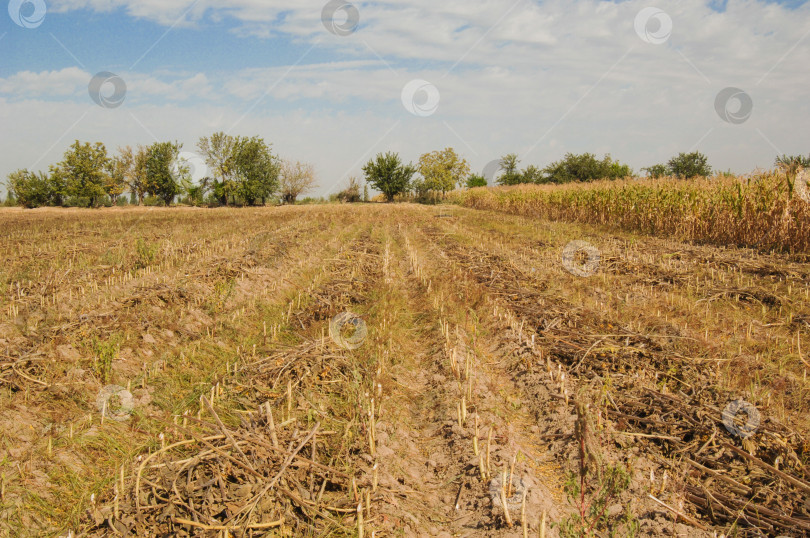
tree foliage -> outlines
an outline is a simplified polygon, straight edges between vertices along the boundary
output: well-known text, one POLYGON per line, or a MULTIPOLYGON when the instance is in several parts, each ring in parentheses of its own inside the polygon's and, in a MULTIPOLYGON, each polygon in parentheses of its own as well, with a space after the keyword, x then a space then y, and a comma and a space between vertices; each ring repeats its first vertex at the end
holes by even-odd
POLYGON ((552 163, 543 169, 543 182, 560 184, 578 181, 587 182, 602 179, 617 179, 630 176, 634 173, 630 167, 613 160, 609 155, 605 155, 603 159, 598 159, 591 153, 579 154, 567 153, 563 159, 552 163))
POLYGON ((146 192, 150 195, 161 199, 167 206, 171 204, 176 196, 181 192, 179 175, 175 166, 182 144, 167 142, 156 142, 148 147, 146 155, 145 167, 146 175, 146 192))
POLYGON ((463 185, 470 173, 470 167, 466 160, 458 156, 453 148, 449 147, 442 150, 423 154, 418 161, 417 171, 422 175, 425 189, 445 193, 463 185))
POLYGON ((696 177, 709 177, 712 173, 712 169, 708 164, 708 160, 706 156, 699 152, 692 152, 690 153, 679 153, 679 155, 673 157, 665 164, 656 164, 642 169, 650 178, 655 179, 667 176, 673 176, 683 179, 690 179, 696 177))
POLYGON ((123 175, 124 181, 129 191, 135 198, 139 206, 143 205, 144 199, 147 193, 147 185, 146 162, 149 148, 139 145, 134 150, 130 145, 119 149, 119 154, 115 159, 116 163, 115 166, 120 170, 123 175))
POLYGON ((229 200, 242 202, 251 206, 261 199, 262 205, 273 195, 278 187, 279 175, 279 168, 276 157, 272 154, 269 145, 260 137, 232 136, 218 131, 210 137, 202 137, 198 143, 198 147, 214 176, 211 188, 214 196, 222 205, 227 205, 229 200))
POLYGON ((19 205, 28 208, 33 208, 48 205, 51 197, 51 188, 48 177, 41 172, 37 173, 31 172, 26 169, 21 169, 8 174, 7 185, 10 195, 14 197, 19 205))
POLYGON ((125 192, 127 185, 126 176, 128 171, 125 163, 119 157, 108 159, 107 174, 103 188, 113 206, 117 203, 119 197, 125 192))
POLYGON ((520 174, 520 183, 533 183, 538 184, 545 183, 545 177, 542 170, 537 167, 533 165, 529 165, 520 174))
POLYGON ((103 143, 99 142, 92 144, 88 142, 82 143, 77 140, 66 151, 62 161, 56 165, 52 171, 64 184, 65 194, 76 199, 86 200, 86 205, 97 207, 102 199, 106 194, 105 187, 108 183, 109 167, 109 160, 106 149, 103 143))
POLYGON ((235 138, 222 132, 217 132, 209 137, 202 137, 199 141, 197 146, 206 162, 213 176, 213 181, 211 185, 212 193, 216 200, 223 205, 227 205, 230 196, 235 195, 236 187, 231 173, 232 163, 232 158, 235 142, 235 138))
POLYGON ((500 185, 515 185, 521 183, 521 175, 517 168, 519 161, 517 154, 510 153, 501 157, 499 162, 500 168, 503 172, 495 181, 500 185))
POLYGON ((643 168, 642 170, 647 172, 647 174, 650 178, 655 179, 667 176, 671 174, 671 172, 668 166, 664 164, 656 164, 649 167, 643 168))
POLYGON ((679 155, 671 158, 667 164, 670 174, 682 179, 688 179, 696 177, 707 177, 711 175, 713 169, 708 164, 708 158, 703 154, 697 151, 689 153, 679 153, 679 155))
POLYGON ((486 187, 488 183, 487 184, 487 180, 484 176, 477 174, 471 174, 467 179, 465 184, 467 188, 486 187))
POLYGON ((407 191, 412 177, 416 171, 412 164, 403 165, 398 154, 392 152, 388 152, 384 154, 380 153, 373 159, 367 162, 363 169, 367 182, 383 193, 387 201, 393 201, 394 197, 407 191))

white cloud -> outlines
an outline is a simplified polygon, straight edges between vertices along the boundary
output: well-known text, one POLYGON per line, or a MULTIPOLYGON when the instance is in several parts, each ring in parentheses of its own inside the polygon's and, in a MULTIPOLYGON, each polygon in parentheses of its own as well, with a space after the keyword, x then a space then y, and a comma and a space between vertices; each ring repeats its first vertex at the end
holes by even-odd
MULTIPOLYGON (((335 55, 340 61, 301 65, 185 72, 119 73, 129 86, 125 104, 114 112, 93 106, 86 94, 90 74, 76 68, 35 73, 24 71, 0 79, 0 117, 17 131, 0 135, 0 148, 5 156, 0 175, 30 165, 89 107, 91 111, 41 162, 55 162, 72 138, 102 139, 111 146, 152 140, 135 118, 160 139, 181 139, 189 150, 199 136, 230 128, 244 115, 234 131, 265 136, 283 156, 315 162, 325 186, 347 173, 360 174, 357 163, 377 151, 396 150, 412 161, 422 152, 453 145, 470 159, 475 170, 509 150, 521 153, 523 164, 543 165, 569 151, 608 152, 638 169, 694 148, 706 152, 715 168, 747 172, 757 166, 770 166, 776 152, 809 153, 810 105, 805 98, 810 76, 809 4, 793 9, 751 0, 729 0, 724 13, 717 13, 698 0, 661 4, 674 23, 671 38, 661 46, 644 43, 634 32, 633 19, 647 1, 610 2, 553 0, 541 3, 513 0, 470 2, 465 0, 357 3, 362 24, 356 33, 343 38, 327 33, 320 22, 321 1, 291 4, 279 1, 234 0, 224 9, 201 0, 187 16, 187 24, 210 24, 220 16, 244 25, 243 31, 262 35, 283 34, 335 55), (442 94, 437 113, 426 119, 407 114, 399 100, 402 87, 415 77, 433 82, 442 94), (741 126, 724 123, 714 111, 714 96, 727 85, 742 88, 754 99, 751 118, 741 126)), ((188 1, 67 0, 54 9, 122 9, 131 14, 169 26, 192 4, 188 1)))
POLYGON ((85 87, 85 94, 90 77, 81 69, 74 67, 59 70, 38 72, 22 71, 5 78, 0 78, 0 95, 4 94, 24 98, 31 98, 44 96, 61 97, 75 95, 80 88, 85 87))

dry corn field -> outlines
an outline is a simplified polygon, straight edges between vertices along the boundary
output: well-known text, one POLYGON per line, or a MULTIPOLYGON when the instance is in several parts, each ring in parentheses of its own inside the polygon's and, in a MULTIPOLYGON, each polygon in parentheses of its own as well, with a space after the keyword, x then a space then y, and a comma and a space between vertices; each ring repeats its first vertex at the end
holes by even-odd
POLYGON ((720 245, 732 245, 792 253, 810 253, 810 192, 807 185, 809 172, 788 176, 783 172, 773 171, 738 177, 718 177, 685 181, 680 179, 605 181, 559 185, 526 185, 497 189, 475 189, 456 191, 451 195, 454 201, 467 207, 503 211, 522 215, 603 225, 660 236, 720 245))
POLYGON ((452 206, 364 204, 245 209, 1 210, 0 215, 0 535, 105 536, 610 536, 810 536, 810 267, 802 256, 705 245, 623 231, 452 206), (599 263, 577 256, 563 264, 563 249, 577 239, 598 248, 599 263))

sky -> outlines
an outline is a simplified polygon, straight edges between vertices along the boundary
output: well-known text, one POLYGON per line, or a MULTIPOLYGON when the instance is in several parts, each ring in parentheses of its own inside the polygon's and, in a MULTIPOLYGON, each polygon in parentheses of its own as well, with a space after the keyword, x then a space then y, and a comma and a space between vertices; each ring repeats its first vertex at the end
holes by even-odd
POLYGON ((199 138, 216 132, 263 137, 281 158, 311 162, 316 168, 319 186, 313 195, 328 195, 345 187, 350 176, 362 177, 362 165, 380 152, 393 151, 413 163, 424 153, 452 146, 479 174, 505 153, 518 153, 521 166, 545 166, 569 153, 608 154, 640 171, 682 152, 703 151, 715 169, 743 174, 771 167, 777 154, 810 154, 810 6, 807 2, 748 0, 706 1, 481 0, 349 1, 207 0, 10 0, 0 19, 0 181, 17 168, 48 171, 74 140, 103 142, 112 154, 121 146, 178 140, 196 178, 207 172, 196 147, 199 138))

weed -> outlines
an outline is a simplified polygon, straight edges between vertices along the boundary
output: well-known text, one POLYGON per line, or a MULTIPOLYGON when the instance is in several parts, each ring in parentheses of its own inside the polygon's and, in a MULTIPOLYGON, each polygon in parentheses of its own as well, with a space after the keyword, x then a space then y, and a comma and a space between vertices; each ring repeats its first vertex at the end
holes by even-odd
POLYGON ((138 268, 144 268, 150 265, 156 259, 159 248, 158 244, 149 242, 141 238, 136 239, 136 255, 137 257, 135 267, 138 268))
POLYGON ((113 335, 105 341, 95 338, 93 340, 94 363, 93 368, 97 376, 106 384, 109 380, 113 361, 116 357, 119 351, 121 339, 121 335, 113 335))
POLYGON ((604 530, 611 536, 636 536, 640 525, 633 515, 628 505, 622 515, 615 522, 608 513, 610 506, 617 501, 621 494, 629 488, 631 477, 623 465, 611 465, 605 461, 597 440, 587 404, 580 400, 576 402, 577 417, 575 437, 578 446, 579 466, 578 472, 570 472, 564 485, 564 489, 570 502, 576 507, 576 512, 559 522, 560 535, 566 538, 599 536, 604 530))

